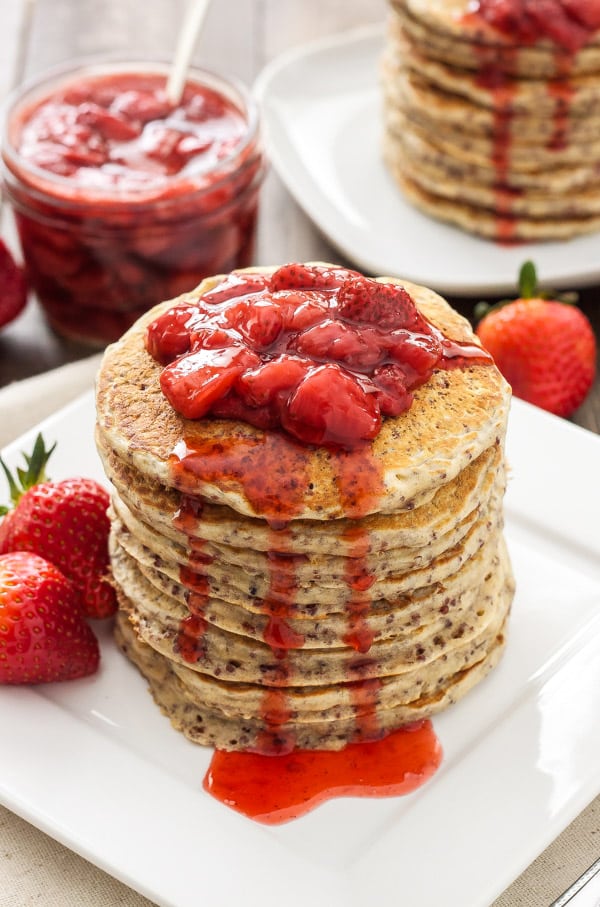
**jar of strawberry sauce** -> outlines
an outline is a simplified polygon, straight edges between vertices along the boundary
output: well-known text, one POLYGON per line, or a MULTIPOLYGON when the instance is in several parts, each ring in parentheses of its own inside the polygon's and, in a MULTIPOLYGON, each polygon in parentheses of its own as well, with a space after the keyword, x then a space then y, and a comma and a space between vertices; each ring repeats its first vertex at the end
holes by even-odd
POLYGON ((22 87, 9 101, 5 118, 2 153, 5 193, 14 211, 28 277, 53 328, 68 338, 100 347, 116 339, 150 306, 194 288, 206 276, 251 264, 259 190, 266 167, 260 144, 256 106, 244 87, 203 70, 191 69, 180 104, 170 105, 165 94, 168 64, 113 63, 86 63, 55 73, 22 87))

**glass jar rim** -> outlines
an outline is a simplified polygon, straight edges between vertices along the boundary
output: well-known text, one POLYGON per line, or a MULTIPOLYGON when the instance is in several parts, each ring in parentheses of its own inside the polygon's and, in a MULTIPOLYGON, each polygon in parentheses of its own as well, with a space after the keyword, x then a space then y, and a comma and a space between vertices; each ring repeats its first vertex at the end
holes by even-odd
MULTIPOLYGON (((76 204, 83 188, 70 177, 52 172, 32 163, 21 155, 11 138, 11 127, 16 113, 25 106, 32 106, 50 96, 57 89, 77 81, 79 76, 92 77, 125 73, 144 73, 168 76, 171 64, 165 60, 104 55, 78 58, 48 69, 25 81, 11 91, 2 106, 3 120, 0 144, 2 163, 13 178, 22 180, 21 173, 28 176, 27 185, 38 193, 55 199, 63 197, 68 204, 76 204)), ((235 171, 235 164, 257 142, 259 133, 259 112, 257 103, 249 90, 240 80, 197 66, 190 66, 187 76, 187 83, 200 85, 222 94, 235 105, 243 117, 247 128, 240 140, 217 164, 195 173, 186 172, 163 176, 154 184, 129 187, 83 187, 86 205, 94 201, 121 204, 142 203, 154 204, 174 188, 188 188, 192 191, 208 191, 235 171), (201 179, 210 180, 210 185, 194 185, 201 179)))

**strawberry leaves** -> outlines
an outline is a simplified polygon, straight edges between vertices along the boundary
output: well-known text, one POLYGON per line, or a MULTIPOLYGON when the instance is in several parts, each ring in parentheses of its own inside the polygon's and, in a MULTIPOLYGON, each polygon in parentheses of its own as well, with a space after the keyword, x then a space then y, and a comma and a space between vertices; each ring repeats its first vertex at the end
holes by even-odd
POLYGON ((47 463, 56 445, 47 448, 42 435, 38 434, 31 454, 22 454, 26 465, 18 467, 14 476, 0 457, 0 464, 8 482, 11 506, 0 509, 0 554, 21 551, 34 552, 56 566, 73 584, 81 605, 87 615, 94 618, 103 618, 112 615, 116 609, 115 591, 109 581, 108 537, 110 525, 107 513, 109 498, 107 491, 92 479, 81 477, 70 478, 55 482, 48 481, 46 470, 47 463))
POLYGON ((11 507, 0 505, 0 516, 4 516, 17 505, 24 493, 37 484, 47 480, 46 465, 56 446, 56 442, 47 450, 42 434, 38 432, 31 455, 22 453, 27 468, 16 467, 16 480, 0 456, 0 465, 6 477, 9 488, 11 507))

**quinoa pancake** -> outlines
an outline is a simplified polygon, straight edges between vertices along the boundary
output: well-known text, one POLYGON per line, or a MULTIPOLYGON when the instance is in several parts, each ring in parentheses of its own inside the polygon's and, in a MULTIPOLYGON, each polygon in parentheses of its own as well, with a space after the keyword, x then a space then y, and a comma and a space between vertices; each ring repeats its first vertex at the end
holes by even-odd
POLYGON ((500 5, 487 0, 470 3, 465 0, 391 0, 388 31, 380 68, 383 104, 383 157, 390 174, 405 197, 426 214, 481 236, 503 242, 562 240, 600 230, 600 144, 596 127, 600 121, 600 14, 593 10, 584 16, 577 3, 549 0, 543 17, 531 5, 508 1, 500 5))
MULTIPOLYGON (((289 265, 308 283, 292 285, 293 314, 314 307, 344 339, 356 300, 378 303, 377 328, 365 325, 357 348, 373 360, 373 337, 393 349, 415 344, 415 362, 431 361, 431 349, 447 349, 457 361, 439 359, 412 387, 404 408, 382 418, 378 431, 347 445, 306 443, 282 427, 251 425, 245 418, 213 415, 185 418, 165 397, 164 364, 173 361, 179 369, 180 323, 206 341, 203 317, 198 321, 194 312, 227 313, 234 306, 252 320, 266 310, 278 293, 279 269, 247 269, 207 280, 177 301, 165 302, 144 316, 104 356, 97 383, 97 447, 112 487, 110 557, 120 607, 116 641, 147 679, 154 698, 173 725, 198 744, 281 753, 290 748, 339 749, 348 743, 374 739, 418 718, 434 714, 462 696, 499 661, 515 585, 503 539, 504 442, 511 391, 465 322, 433 291, 392 278, 369 279, 329 264, 289 265), (163 360, 148 338, 157 325, 164 326, 175 360, 163 360), (351 314, 331 309, 328 293, 341 295, 352 284, 351 314), (390 298, 412 328, 384 327, 390 298), (316 290, 312 281, 333 274, 332 290, 316 290), (233 288, 220 310, 222 287, 233 288), (263 287, 257 296, 236 287, 263 287)), ((351 372, 362 387, 371 388, 364 371, 351 372)), ((390 373, 373 371, 382 376, 383 406, 390 373)), ((266 346, 247 329, 256 350, 266 346)))
MULTIPOLYGON (((101 447, 107 447, 146 477, 185 493, 189 491, 247 516, 323 520, 391 512, 412 506, 416 496, 439 487, 457 474, 504 435, 511 390, 497 369, 480 365, 435 372, 427 383, 417 389, 412 407, 399 418, 388 418, 369 448, 340 454, 323 447, 306 448, 283 435, 265 432, 241 422, 217 420, 188 421, 166 405, 159 383, 161 367, 147 352, 143 343, 146 326, 174 305, 172 301, 158 305, 141 318, 119 341, 106 349, 97 385, 97 428, 101 447), (376 490, 364 500, 357 500, 350 482, 340 495, 341 473, 363 478, 366 474, 382 477, 376 490), (194 474, 194 456, 186 457, 186 451, 201 451, 203 475, 194 474), (259 483, 258 494, 263 503, 263 512, 258 514, 254 503, 255 483, 259 483), (173 457, 179 457, 177 472, 172 471, 173 457)), ((445 336, 460 342, 479 343, 466 320, 433 291, 395 278, 380 278, 386 282, 401 284, 409 293, 419 309, 445 336)), ((201 296, 220 282, 222 275, 204 281, 194 294, 185 294, 182 300, 201 296)))

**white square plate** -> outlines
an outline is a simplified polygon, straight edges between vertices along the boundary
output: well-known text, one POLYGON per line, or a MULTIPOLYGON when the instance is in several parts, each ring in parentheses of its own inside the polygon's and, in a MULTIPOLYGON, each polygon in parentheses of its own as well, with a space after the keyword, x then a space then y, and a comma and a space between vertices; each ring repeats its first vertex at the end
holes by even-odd
POLYGON ((284 54, 264 69, 254 88, 260 103, 268 151, 274 166, 302 208, 339 251, 361 269, 371 274, 397 276, 455 295, 507 294, 514 291, 520 266, 528 257, 535 260, 542 285, 571 288, 600 279, 600 238, 598 234, 567 241, 505 246, 477 237, 426 216, 406 202, 384 166, 381 155, 382 124, 378 69, 384 34, 380 27, 368 27, 308 45, 284 54))
MULTIPOLYGON (((74 682, 26 688, 0 687, 0 802, 162 906, 196 907, 200 904, 293 907, 363 907, 367 904, 452 905, 486 907, 600 791, 600 486, 600 437, 514 400, 508 438, 511 478, 506 500, 507 536, 518 584, 507 651, 499 667, 466 698, 433 721, 445 752, 442 766, 428 784, 407 797, 378 800, 348 798, 330 801, 302 819, 275 828, 256 824, 221 805, 200 787, 212 751, 194 746, 174 731, 153 703, 142 678, 114 647, 108 626, 101 626, 102 666, 97 676, 74 682)), ((42 424, 47 442, 59 442, 50 464, 52 479, 81 474, 103 479, 93 443, 94 401, 89 393, 42 424)), ((8 447, 2 456, 13 466, 31 445, 37 428, 8 447)))

